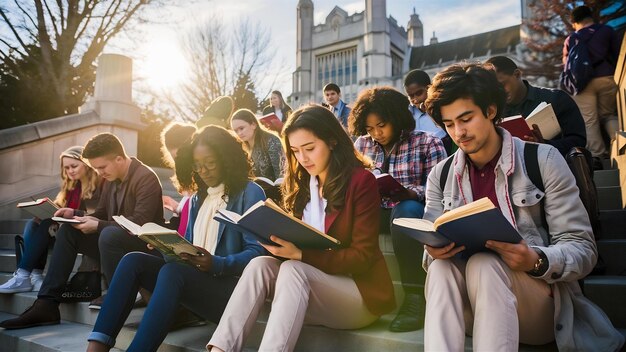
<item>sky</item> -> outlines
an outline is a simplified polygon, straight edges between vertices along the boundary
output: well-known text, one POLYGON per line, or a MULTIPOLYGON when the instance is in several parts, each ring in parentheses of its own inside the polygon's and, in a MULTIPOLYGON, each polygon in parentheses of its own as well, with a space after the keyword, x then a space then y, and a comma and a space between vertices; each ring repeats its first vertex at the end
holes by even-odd
MULTIPOLYGON (((188 78, 185 65, 185 60, 178 44, 181 33, 192 30, 195 25, 210 14, 217 13, 223 20, 225 24, 247 18, 267 26, 272 34, 272 43, 276 49, 276 64, 274 70, 281 73, 278 80, 273 87, 265 86, 258 87, 261 94, 272 89, 278 89, 287 97, 291 92, 291 74, 295 68, 296 38, 296 12, 297 0, 199 0, 186 5, 169 9, 165 23, 147 25, 146 36, 137 47, 132 49, 135 59, 134 70, 136 77, 143 77, 147 83, 158 90, 172 90, 182 80, 188 78)), ((443 41, 514 25, 521 22, 521 0, 486 0, 479 2, 471 0, 388 0, 387 5, 387 15, 393 16, 399 24, 406 27, 411 13, 415 10, 424 26, 424 42, 428 43, 434 32, 439 41, 443 41)), ((314 0, 314 24, 320 24, 335 6, 339 6, 351 14, 365 10, 365 0, 342 1, 314 0)), ((119 40, 113 40, 105 52, 125 53, 119 51, 124 37, 119 40)), ((265 81, 263 85, 271 84, 265 81)))

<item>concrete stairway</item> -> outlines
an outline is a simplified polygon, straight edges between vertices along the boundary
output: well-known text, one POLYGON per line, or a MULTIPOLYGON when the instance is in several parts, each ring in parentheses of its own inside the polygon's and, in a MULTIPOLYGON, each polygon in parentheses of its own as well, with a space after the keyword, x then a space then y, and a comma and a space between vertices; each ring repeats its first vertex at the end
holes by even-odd
MULTIPOLYGON (((626 307, 618 303, 619 298, 626 297, 626 275, 626 260, 621 253, 626 253, 626 210, 618 209, 615 198, 603 202, 601 217, 603 232, 598 243, 599 250, 607 265, 605 275, 588 277, 584 282, 585 294, 604 309, 617 327, 626 330, 626 307)), ((296 351, 319 351, 323 350, 342 351, 423 351, 423 331, 404 333, 390 333, 386 328, 395 314, 388 314, 370 326, 359 330, 334 330, 316 326, 305 326, 298 341, 296 351)), ((89 310, 87 303, 61 304, 62 325, 11 331, 0 331, 0 350, 49 352, 54 351, 84 351, 86 347, 86 337, 91 331, 98 312, 89 310)), ((204 347, 215 328, 215 324, 209 323, 204 326, 188 328, 169 333, 159 350, 164 352, 195 351, 205 351, 204 347)), ((0 282, 6 281, 15 269, 13 237, 22 232, 25 220, 0 221, 0 282)), ((4 320, 19 314, 29 307, 36 298, 36 293, 24 293, 12 295, 0 295, 0 319, 4 320)), ((398 268, 389 234, 380 234, 380 245, 390 270, 396 291, 397 301, 401 302, 403 294, 399 281, 398 268)), ((117 339, 116 349, 125 350, 132 340, 144 309, 134 309, 117 339)), ((620 187, 615 182, 615 170, 596 172, 596 180, 603 198, 616 196, 615 188, 605 192, 603 187, 620 187)), ((259 343, 267 318, 269 307, 268 303, 265 310, 258 320, 252 335, 247 343, 246 351, 255 351, 259 343)), ((166 170, 157 170, 166 195, 175 196, 175 191, 169 181, 170 172, 166 170)), ((551 351, 557 349, 553 343, 545 346, 520 346, 521 351, 551 351)), ((466 350, 471 350, 471 338, 466 339, 466 350)))

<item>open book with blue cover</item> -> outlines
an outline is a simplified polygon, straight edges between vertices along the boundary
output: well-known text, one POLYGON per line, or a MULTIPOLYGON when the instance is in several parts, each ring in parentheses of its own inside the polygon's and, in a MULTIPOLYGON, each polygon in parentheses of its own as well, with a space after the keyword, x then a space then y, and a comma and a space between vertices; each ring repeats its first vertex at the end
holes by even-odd
POLYGON ((434 247, 442 247, 454 242, 457 247, 463 245, 467 248, 460 253, 466 258, 477 252, 487 250, 485 244, 487 240, 492 240, 510 243, 518 243, 522 241, 521 236, 489 198, 485 197, 445 213, 433 222, 424 219, 410 218, 399 218, 394 220, 392 226, 397 230, 424 244, 434 247))
POLYGON ((270 235, 274 235, 284 240, 294 243, 298 248, 305 249, 322 249, 335 248, 340 245, 340 241, 318 230, 299 219, 286 212, 277 205, 270 199, 256 203, 252 206, 242 215, 224 209, 218 210, 214 218, 217 221, 227 225, 236 227, 240 231, 245 232, 249 232, 257 236, 258 240, 262 243, 276 245, 269 239, 270 235))

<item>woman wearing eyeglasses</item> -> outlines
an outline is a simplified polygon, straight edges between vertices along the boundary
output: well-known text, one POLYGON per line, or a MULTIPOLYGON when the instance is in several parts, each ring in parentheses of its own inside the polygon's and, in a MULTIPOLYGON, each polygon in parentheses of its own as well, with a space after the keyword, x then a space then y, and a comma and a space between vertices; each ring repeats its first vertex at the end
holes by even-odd
POLYGON ((263 245, 269 252, 285 260, 267 256, 254 258, 245 270, 207 347, 213 351, 240 351, 267 298, 274 299, 259 351, 292 351, 295 347, 302 325, 306 323, 341 329, 356 329, 370 324, 394 308, 395 303, 392 283, 378 243, 379 199, 375 177, 366 170, 363 158, 355 149, 349 137, 332 112, 321 106, 313 105, 296 110, 289 118, 283 132, 283 143, 286 147, 287 163, 283 186, 285 209, 308 224, 336 238, 344 245, 340 249, 316 250, 297 247, 292 243, 273 236, 272 240, 279 246, 263 245))
POLYGON ((105 300, 93 330, 89 337, 88 351, 107 351, 115 345, 115 339, 132 308, 138 289, 142 287, 153 293, 135 336, 127 351, 155 351, 167 335, 179 303, 196 314, 212 322, 218 322, 244 268, 252 258, 266 253, 251 234, 238 231, 215 221, 213 217, 218 210, 227 209, 241 214, 258 201, 266 199, 262 189, 250 181, 250 164, 240 142, 224 128, 210 125, 195 133, 190 144, 180 148, 175 161, 178 182, 185 188, 191 187, 197 191, 191 198, 190 218, 185 237, 196 246, 197 252, 183 255, 184 262, 167 262, 162 258, 139 252, 127 254, 118 265, 105 300))

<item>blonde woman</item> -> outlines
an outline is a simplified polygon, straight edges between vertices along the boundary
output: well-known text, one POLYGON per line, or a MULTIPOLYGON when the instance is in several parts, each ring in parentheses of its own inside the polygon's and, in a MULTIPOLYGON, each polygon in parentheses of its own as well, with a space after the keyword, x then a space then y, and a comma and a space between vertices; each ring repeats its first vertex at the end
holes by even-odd
MULTIPOLYGON (((27 222, 24 231, 24 253, 13 277, 0 286, 0 293, 12 293, 38 291, 43 281, 42 273, 46 263, 48 250, 51 239, 50 230, 58 225, 50 219, 43 219, 33 218, 27 222)), ((83 148, 82 146, 73 146, 66 150, 60 155, 61 173, 62 182, 60 190, 54 201, 57 206, 77 209, 88 210, 96 207, 99 194, 100 179, 94 169, 84 162, 81 156, 83 148)))

